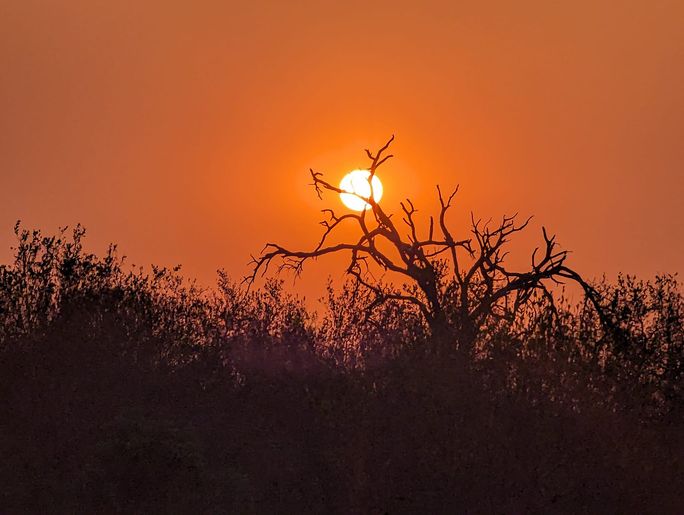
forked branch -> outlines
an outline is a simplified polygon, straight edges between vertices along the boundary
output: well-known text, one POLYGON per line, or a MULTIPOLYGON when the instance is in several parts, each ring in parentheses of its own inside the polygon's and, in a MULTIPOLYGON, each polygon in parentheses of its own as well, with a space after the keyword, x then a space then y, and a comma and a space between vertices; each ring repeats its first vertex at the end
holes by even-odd
POLYGON ((324 218, 320 223, 325 229, 316 246, 311 251, 293 251, 274 243, 267 244, 260 255, 251 259, 252 273, 244 279, 250 284, 266 273, 273 261, 278 261, 278 272, 291 269, 298 276, 307 261, 338 252, 349 252, 350 261, 346 271, 358 284, 374 294, 374 300, 368 307, 369 311, 387 301, 409 302, 418 308, 433 331, 463 343, 471 343, 476 333, 489 317, 501 316, 502 311, 511 316, 537 289, 545 295, 550 295, 546 282, 558 283, 565 279, 577 280, 589 294, 589 287, 578 274, 566 266, 567 251, 559 250, 554 236, 549 236, 546 229, 542 230, 544 246, 533 251, 530 268, 524 271, 514 271, 507 268, 505 247, 511 237, 527 228, 531 218, 518 223, 517 215, 505 216, 496 224, 475 219, 471 214, 471 236, 464 238, 454 238, 446 218, 458 191, 458 186, 446 197, 437 186, 440 210, 436 218, 430 217, 427 235, 422 237, 417 222, 417 210, 410 198, 400 203, 403 224, 400 228, 373 197, 372 181, 379 167, 393 156, 387 152, 394 139, 394 135, 376 152, 364 151, 370 161, 368 179, 370 195, 366 197, 345 191, 325 180, 322 173, 310 170, 312 185, 321 200, 325 192, 352 194, 364 201, 368 207, 361 212, 338 215, 330 208, 323 209, 324 218), (415 285, 417 294, 410 294, 390 288, 374 278, 370 271, 373 266, 398 277, 400 282, 415 285), (334 244, 327 243, 342 224, 352 224, 359 233, 355 240, 334 244), (447 263, 442 256, 450 257, 447 263))

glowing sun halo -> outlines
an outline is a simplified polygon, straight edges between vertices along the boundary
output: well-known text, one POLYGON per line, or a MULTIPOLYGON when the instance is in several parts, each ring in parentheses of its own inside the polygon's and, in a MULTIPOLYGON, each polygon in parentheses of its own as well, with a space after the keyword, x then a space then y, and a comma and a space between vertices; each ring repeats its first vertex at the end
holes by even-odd
POLYGON ((340 183, 340 189, 349 193, 341 193, 340 197, 345 206, 352 210, 359 211, 370 208, 369 204, 358 196, 369 198, 371 194, 371 183, 375 202, 379 202, 383 193, 383 187, 379 178, 375 175, 369 184, 368 178, 371 173, 367 170, 362 170, 358 169, 350 172, 343 177, 340 183), (350 193, 357 193, 355 195, 350 193))

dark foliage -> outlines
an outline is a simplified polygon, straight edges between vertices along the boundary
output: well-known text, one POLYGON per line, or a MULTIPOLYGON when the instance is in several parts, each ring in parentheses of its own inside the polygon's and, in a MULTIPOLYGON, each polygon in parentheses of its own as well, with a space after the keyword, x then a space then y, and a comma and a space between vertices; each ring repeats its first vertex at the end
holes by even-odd
POLYGON ((598 320, 594 304, 549 303, 546 294, 532 295, 520 317, 492 317, 478 334, 472 353, 440 356, 428 352, 431 331, 417 307, 388 299, 368 318, 363 310, 373 294, 353 283, 328 292, 327 310, 315 318, 275 280, 249 292, 221 273, 217 289, 204 292, 172 270, 154 268, 148 273, 126 269, 113 246, 102 258, 83 251, 81 227, 50 238, 18 228, 14 262, 0 269, 0 508, 7 513, 678 513, 684 491, 682 374, 684 305, 676 279, 667 275, 648 283, 629 277, 593 285, 610 325, 598 320))

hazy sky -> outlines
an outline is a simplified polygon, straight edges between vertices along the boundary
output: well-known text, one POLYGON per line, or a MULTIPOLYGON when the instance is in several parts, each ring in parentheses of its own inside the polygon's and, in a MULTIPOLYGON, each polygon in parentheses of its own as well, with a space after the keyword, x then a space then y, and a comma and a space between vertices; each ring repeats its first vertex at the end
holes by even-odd
MULTIPOLYGON (((322 204, 309 188, 308 167, 315 167, 336 183, 347 170, 365 165, 363 147, 376 148, 395 132, 394 159, 379 174, 385 185, 384 207, 397 212, 399 199, 410 196, 425 215, 435 207, 434 185, 462 185, 452 222, 456 233, 465 234, 470 209, 484 218, 514 212, 535 215, 535 224, 519 249, 527 255, 542 223, 558 235, 560 243, 573 251, 570 264, 589 277, 621 271, 643 275, 684 270, 684 4, 681 0, 408 2, 332 1, 108 1, 0 0, 0 259, 7 260, 15 220, 51 233, 59 225, 85 224, 95 251, 114 240, 133 263, 183 264, 187 273, 211 285, 217 267, 244 276, 248 259, 267 239, 305 247, 316 241, 320 208, 341 206, 335 197, 322 204)), ((338 269, 322 262, 306 269, 315 280, 338 269)))

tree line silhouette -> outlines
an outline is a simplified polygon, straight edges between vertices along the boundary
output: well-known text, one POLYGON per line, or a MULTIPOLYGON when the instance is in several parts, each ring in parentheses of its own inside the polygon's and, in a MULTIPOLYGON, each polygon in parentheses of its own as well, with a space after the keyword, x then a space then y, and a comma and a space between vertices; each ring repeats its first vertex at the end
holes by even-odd
MULTIPOLYGON (((313 313, 274 277, 258 287, 233 280, 222 270, 215 289, 203 289, 183 278, 178 269, 128 267, 113 245, 101 257, 85 251, 82 226, 48 236, 15 225, 14 261, 0 266, 0 503, 5 513, 69 512, 108 513, 414 513, 678 513, 683 489, 684 421, 682 378, 684 303, 675 275, 662 275, 649 282, 629 276, 589 284, 564 264, 566 255, 544 231, 544 249, 526 272, 511 272, 504 266, 504 243, 526 225, 505 217, 497 228, 473 220, 473 240, 453 238, 443 218, 453 198, 440 195, 441 212, 424 237, 419 237, 411 202, 403 205, 408 238, 371 198, 369 212, 339 216, 328 210, 324 238, 312 253, 294 252, 274 243, 255 259, 253 280, 274 259, 299 272, 305 260, 342 249, 351 253, 348 283, 328 287, 321 312, 313 313), (326 235, 346 220, 357 224, 362 234, 347 247, 327 248, 326 235), (562 278, 578 281, 588 295, 575 305, 546 285, 562 278), (408 278, 405 288, 375 280, 368 272, 372 262, 408 278)), ((337 191, 318 174, 311 172, 317 189, 337 191)), ((371 157, 372 173, 386 159, 385 148, 371 157)))

